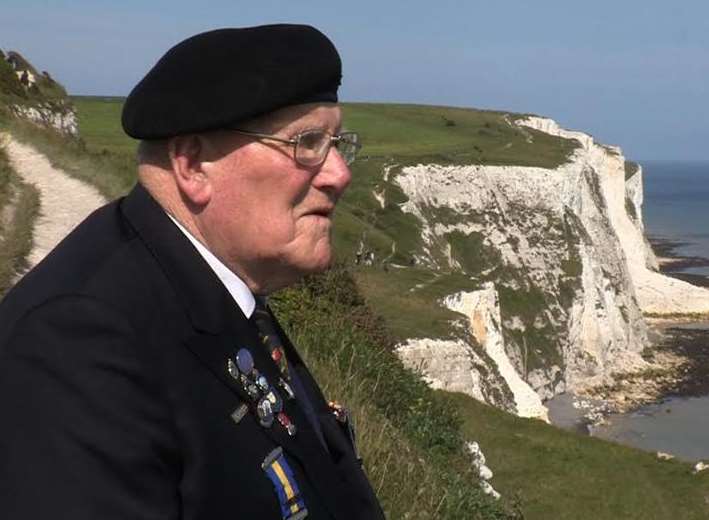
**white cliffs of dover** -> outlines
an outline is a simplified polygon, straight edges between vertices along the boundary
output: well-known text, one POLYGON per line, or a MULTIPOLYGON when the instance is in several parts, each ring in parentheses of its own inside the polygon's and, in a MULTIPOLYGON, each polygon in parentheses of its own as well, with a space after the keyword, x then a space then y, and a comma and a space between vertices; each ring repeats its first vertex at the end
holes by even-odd
POLYGON ((461 269, 460 263, 450 255, 450 246, 434 255, 434 250, 447 242, 447 235, 453 231, 484 236, 484 245, 496 251, 508 275, 506 281, 485 278, 484 273, 470 273, 481 278, 481 290, 449 296, 440 303, 467 316, 474 341, 411 338, 397 349, 405 364, 418 370, 437 388, 459 391, 524 416, 545 418, 547 412, 540 401, 566 390, 577 390, 611 381, 611 374, 640 368, 645 365, 639 353, 648 341, 643 312, 665 314, 709 312, 709 291, 657 273, 655 258, 644 237, 642 219, 642 169, 625 181, 625 160, 619 148, 600 146, 587 134, 563 130, 551 119, 531 117, 516 123, 568 139, 576 139, 580 144, 565 163, 554 169, 512 166, 448 165, 424 164, 403 168, 395 179, 409 199, 400 207, 420 219, 425 247, 418 261, 433 268, 461 269), (548 307, 540 310, 532 325, 500 308, 496 286, 501 283, 532 286, 546 294, 548 307), (550 351, 531 353, 539 358, 532 368, 527 366, 528 351, 514 331, 525 333, 529 326, 557 331, 550 351), (552 301, 570 275, 563 264, 573 246, 579 268, 570 302, 552 301), (505 387, 514 397, 509 403, 490 390, 496 385, 505 387), (445 221, 436 221, 436 209, 446 208, 445 221), (635 211, 634 219, 627 214, 626 198, 635 211))
MULTIPOLYGON (((602 190, 608 207, 608 215, 623 250, 641 310, 646 313, 663 314, 678 314, 709 313, 709 290, 659 273, 656 269, 657 264, 654 255, 647 245, 642 224, 642 168, 629 180, 625 182, 624 159, 618 148, 616 153, 610 153, 594 142, 589 135, 584 142, 584 155, 590 167, 598 172, 602 190), (636 203, 639 226, 635 224, 626 211, 625 202, 626 194, 636 203)), ((550 134, 572 139, 580 133, 562 129, 551 119, 535 117, 530 117, 518 123, 550 134)))

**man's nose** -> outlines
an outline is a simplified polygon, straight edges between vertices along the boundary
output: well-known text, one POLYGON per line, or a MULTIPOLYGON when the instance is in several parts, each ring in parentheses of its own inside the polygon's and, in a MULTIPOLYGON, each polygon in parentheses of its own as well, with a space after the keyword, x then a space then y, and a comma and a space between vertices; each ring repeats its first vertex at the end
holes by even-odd
POLYGON ((350 184, 352 176, 351 171, 338 151, 333 146, 329 151, 325 161, 316 175, 313 179, 313 185, 318 188, 333 191, 335 195, 339 197, 350 184))

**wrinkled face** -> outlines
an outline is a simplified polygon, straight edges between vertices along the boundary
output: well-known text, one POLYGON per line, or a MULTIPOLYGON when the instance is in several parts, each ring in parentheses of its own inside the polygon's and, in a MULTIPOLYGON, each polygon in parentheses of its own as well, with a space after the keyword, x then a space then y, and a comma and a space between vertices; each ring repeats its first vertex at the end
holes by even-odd
MULTIPOLYGON (((213 190, 211 199, 200 215, 200 229, 210 249, 229 267, 246 281, 254 292, 266 294, 293 282, 305 274, 323 271, 331 262, 331 221, 335 204, 351 181, 350 171, 335 148, 331 148, 325 162, 315 167, 303 167, 294 162, 294 147, 282 143, 260 140, 233 132, 223 131, 216 144, 224 155, 205 166, 213 190)), ((340 108, 333 104, 291 105, 241 129, 271 134, 288 139, 305 130, 319 128, 336 134, 340 131, 341 115, 340 108)))

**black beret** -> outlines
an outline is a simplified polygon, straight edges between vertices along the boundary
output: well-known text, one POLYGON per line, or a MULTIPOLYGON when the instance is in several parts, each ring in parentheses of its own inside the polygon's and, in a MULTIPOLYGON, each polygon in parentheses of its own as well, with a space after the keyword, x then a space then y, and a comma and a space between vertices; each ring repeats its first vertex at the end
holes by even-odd
POLYGON ((336 102, 341 78, 341 60, 333 44, 321 31, 309 26, 279 24, 254 27, 220 29, 196 35, 177 44, 164 55, 130 93, 123 107, 122 124, 125 132, 133 138, 149 140, 224 128, 245 120, 291 105, 315 102, 336 102))

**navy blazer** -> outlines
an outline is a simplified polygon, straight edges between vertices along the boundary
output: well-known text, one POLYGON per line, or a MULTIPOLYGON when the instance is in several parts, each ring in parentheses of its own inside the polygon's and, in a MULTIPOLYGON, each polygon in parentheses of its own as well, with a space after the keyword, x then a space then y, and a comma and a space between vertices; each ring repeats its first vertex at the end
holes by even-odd
POLYGON ((318 387, 287 338, 285 346, 291 369, 296 371, 314 406, 326 445, 316 435, 297 401, 285 400, 285 410, 298 429, 293 437, 276 421, 271 427, 261 426, 251 407, 246 414, 234 413, 250 400, 241 384, 228 372, 228 359, 243 347, 252 353, 255 366, 270 382, 278 381, 279 372, 258 340, 256 328, 247 320, 209 266, 140 184, 127 197, 97 210, 10 291, 0 306, 0 516, 5 520, 64 518, 75 520, 240 519, 380 519, 384 515, 345 432, 329 410, 318 387), (273 461, 277 456, 283 484, 273 481, 273 461))

